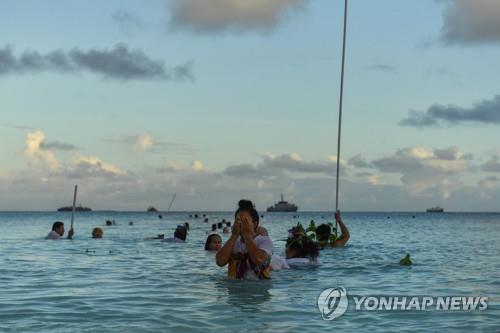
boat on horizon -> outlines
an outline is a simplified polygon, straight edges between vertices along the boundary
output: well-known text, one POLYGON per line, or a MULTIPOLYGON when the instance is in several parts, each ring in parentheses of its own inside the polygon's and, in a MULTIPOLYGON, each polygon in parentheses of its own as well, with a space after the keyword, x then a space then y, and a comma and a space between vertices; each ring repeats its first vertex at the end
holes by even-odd
POLYGON ((298 206, 294 204, 288 202, 284 200, 283 194, 281 194, 281 201, 267 208, 267 212, 295 212, 298 210, 298 206))
MULTIPOLYGON (((92 209, 88 207, 84 207, 81 205, 75 207, 75 211, 84 212, 88 212, 92 211, 92 209)), ((57 209, 58 212, 66 212, 74 210, 72 206, 65 206, 67 207, 62 207, 57 209)))
POLYGON ((430 208, 429 208, 425 211, 428 213, 443 213, 444 211, 444 209, 442 207, 438 206, 430 208))

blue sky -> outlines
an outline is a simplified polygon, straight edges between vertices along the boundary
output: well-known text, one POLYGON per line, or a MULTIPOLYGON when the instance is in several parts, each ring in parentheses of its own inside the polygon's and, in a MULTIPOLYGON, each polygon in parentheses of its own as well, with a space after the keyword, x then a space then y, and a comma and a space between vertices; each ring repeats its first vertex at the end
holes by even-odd
MULTIPOLYGON (((73 183, 81 186, 81 202, 97 209, 142 210, 151 204, 166 207, 173 193, 179 194, 176 209, 232 209, 240 197, 253 199, 260 210, 273 203, 282 192, 303 210, 331 210, 334 200, 337 114, 342 28, 343 0, 244 0, 54 1, 1 0, 0 5, 0 128, 3 138, 0 142, 0 210, 51 209, 67 203, 73 183)), ((439 1, 382 0, 374 1, 350 0, 342 155, 341 209, 351 210, 421 210, 438 203, 450 210, 497 210, 500 188, 499 140, 500 105, 497 62, 500 43, 500 5, 494 1, 443 0, 439 1)))

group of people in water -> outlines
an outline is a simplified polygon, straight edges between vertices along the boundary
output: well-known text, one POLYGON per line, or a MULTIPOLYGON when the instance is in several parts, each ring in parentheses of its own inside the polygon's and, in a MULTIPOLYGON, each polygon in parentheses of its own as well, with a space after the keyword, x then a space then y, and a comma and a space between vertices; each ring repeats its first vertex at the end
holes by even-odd
MULTIPOLYGON (((283 255, 279 256, 273 253, 273 243, 266 229, 260 225, 259 215, 252 202, 248 200, 240 200, 234 216, 234 224, 224 221, 212 225, 212 229, 207 238, 203 249, 216 252, 215 258, 216 264, 220 267, 227 267, 229 277, 236 279, 269 279, 272 271, 288 268, 296 263, 309 264, 315 264, 321 249, 332 247, 341 247, 347 244, 350 237, 349 231, 343 221, 339 210, 335 214, 335 219, 341 229, 339 236, 332 224, 322 224, 316 227, 313 220, 306 229, 299 223, 288 231, 289 232, 283 255), (216 229, 222 229, 223 233, 229 233, 231 227, 231 236, 224 244, 222 238, 216 229)), ((174 242, 178 243, 185 242, 190 228, 189 222, 176 227, 173 237, 166 239, 164 233, 150 239, 158 239, 165 242, 174 242)), ((63 222, 54 222, 51 232, 47 235, 46 239, 62 239, 65 231, 63 222)), ((97 227, 92 230, 92 238, 102 238, 104 233, 102 228, 97 227)), ((71 240, 75 232, 70 228, 67 238, 71 240)))

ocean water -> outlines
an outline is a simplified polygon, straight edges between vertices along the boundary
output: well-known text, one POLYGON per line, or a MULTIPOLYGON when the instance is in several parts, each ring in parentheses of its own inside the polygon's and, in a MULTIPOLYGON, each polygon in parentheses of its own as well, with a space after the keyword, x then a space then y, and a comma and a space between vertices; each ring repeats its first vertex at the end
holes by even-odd
MULTIPOLYGON (((233 332, 242 331, 265 332, 361 332, 366 330, 389 332, 500 332, 500 214, 458 213, 433 214, 391 213, 345 213, 344 219, 352 235, 348 247, 321 251, 319 267, 274 272, 270 281, 231 281, 226 278, 226 269, 215 266, 214 253, 206 253, 203 249, 207 231, 212 223, 225 219, 232 220, 232 213, 206 213, 210 223, 188 217, 189 213, 163 213, 163 220, 150 213, 108 212, 76 213, 75 240, 51 241, 42 240, 55 220, 62 220, 69 226, 69 213, 0 213, 0 332, 233 332), (469 312, 443 311, 354 311, 351 304, 344 315, 332 321, 323 320, 317 306, 317 298, 325 288, 345 287, 349 295, 422 296, 489 296, 488 310, 469 312), (190 222, 191 230, 186 244, 173 244, 144 239, 161 233, 172 234, 176 224, 190 222), (92 240, 89 234, 94 226, 104 227, 104 240, 92 240), (411 254, 414 265, 406 268, 397 263, 407 253, 411 254), (110 227, 103 226, 106 219, 114 219, 119 225, 110 227)), ((299 221, 306 225, 312 218, 318 223, 330 221, 331 213, 299 213, 299 218, 287 213, 266 214, 261 223, 270 231, 276 254, 283 250, 288 229, 299 221)))

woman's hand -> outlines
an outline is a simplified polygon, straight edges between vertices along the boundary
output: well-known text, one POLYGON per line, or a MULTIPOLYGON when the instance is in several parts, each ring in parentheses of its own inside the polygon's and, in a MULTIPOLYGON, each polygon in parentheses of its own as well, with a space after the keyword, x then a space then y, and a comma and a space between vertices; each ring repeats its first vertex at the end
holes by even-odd
POLYGON ((342 221, 341 215, 339 210, 337 210, 334 215, 335 217, 335 219, 337 222, 342 221))
POLYGON ((255 232, 255 227, 250 217, 246 214, 242 214, 241 217, 241 235, 245 237, 245 236, 249 236, 253 238, 253 236, 255 232))
POLYGON ((239 236, 241 233, 241 220, 237 217, 232 227, 232 235, 235 236, 239 236))

